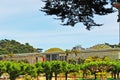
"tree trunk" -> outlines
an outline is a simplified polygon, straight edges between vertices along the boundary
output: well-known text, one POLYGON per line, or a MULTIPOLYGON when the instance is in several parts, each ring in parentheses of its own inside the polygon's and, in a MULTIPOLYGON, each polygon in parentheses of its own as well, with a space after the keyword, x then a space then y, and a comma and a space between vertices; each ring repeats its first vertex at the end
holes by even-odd
POLYGON ((65 80, 67 80, 68 77, 68 73, 66 71, 65 76, 65 80))
POLYGON ((85 71, 83 69, 83 78, 85 78, 85 71))
POLYGON ((97 76, 96 73, 94 73, 95 79, 96 80, 97 76))
POLYGON ((50 75, 46 74, 45 73, 46 79, 47 80, 49 80, 49 77, 48 76, 50 75))
POLYGON ((111 75, 113 79, 114 78, 113 73, 112 71, 111 75))
POLYGON ((55 80, 57 80, 57 73, 55 73, 55 80))
POLYGON ((37 80, 39 80, 39 75, 37 75, 37 80))
POLYGON ((52 80, 52 73, 50 73, 49 76, 49 80, 52 80))
POLYGON ((117 79, 119 79, 119 71, 117 74, 117 79))
POLYGON ((112 73, 114 74, 114 79, 116 79, 116 73, 112 73))
POLYGON ((15 80, 16 78, 16 76, 14 74, 10 74, 10 80, 15 80))

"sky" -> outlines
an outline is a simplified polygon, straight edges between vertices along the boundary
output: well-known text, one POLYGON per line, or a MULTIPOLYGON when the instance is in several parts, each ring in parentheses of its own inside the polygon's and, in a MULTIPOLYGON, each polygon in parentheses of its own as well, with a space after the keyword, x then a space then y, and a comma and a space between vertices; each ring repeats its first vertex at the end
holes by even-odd
POLYGON ((118 44, 119 42, 119 23, 117 23, 117 12, 104 16, 95 16, 95 19, 97 23, 101 23, 105 25, 99 27, 95 27, 89 31, 85 29, 85 26, 81 23, 77 24, 73 27, 69 26, 62 26, 60 20, 59 20, 52 19, 57 17, 53 16, 46 16, 45 13, 40 11, 41 7, 44 6, 44 5, 41 0, 0 0, 0 40, 3 39, 15 40, 23 44, 25 43, 29 43, 31 45, 36 48, 41 48, 44 50, 46 50, 50 48, 60 48, 64 50, 67 49, 72 49, 72 47, 79 45, 80 45, 85 48, 88 48, 94 45, 99 44, 107 43, 112 44, 118 44))

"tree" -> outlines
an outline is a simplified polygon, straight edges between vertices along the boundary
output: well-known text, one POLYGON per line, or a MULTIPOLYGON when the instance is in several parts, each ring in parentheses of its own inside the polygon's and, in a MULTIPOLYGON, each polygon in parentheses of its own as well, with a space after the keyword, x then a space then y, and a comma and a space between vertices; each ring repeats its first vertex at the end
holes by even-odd
POLYGON ((62 23, 63 21, 63 25, 68 25, 73 26, 78 23, 81 22, 85 25, 88 30, 90 30, 92 26, 100 26, 103 24, 98 24, 95 22, 94 21, 94 16, 97 15, 107 15, 107 14, 115 12, 115 10, 114 10, 112 5, 113 5, 114 2, 120 2, 120 0, 43 0, 44 3, 45 1, 45 6, 43 7, 41 11, 45 12, 48 15, 56 15, 58 20, 59 18, 61 21, 62 23), (109 5, 109 7, 106 7, 106 5, 109 5))
POLYGON ((78 64, 80 65, 80 70, 82 70, 82 75, 84 79, 87 75, 87 70, 88 72, 86 63, 82 64, 78 64))
POLYGON ((65 60, 63 63, 62 61, 62 70, 65 74, 65 80, 67 80, 69 71, 70 70, 68 66, 68 64, 65 60))
POLYGON ((69 61, 74 63, 75 62, 76 64, 76 59, 68 59, 69 54, 75 54, 76 57, 79 52, 80 54, 80 50, 74 49, 74 48, 71 50, 67 49, 63 52, 66 54, 66 61, 68 62, 69 61))
POLYGON ((68 61, 68 56, 71 52, 71 50, 67 49, 63 52, 66 54, 66 61, 68 61))
POLYGON ((22 75, 26 75, 26 74, 31 76, 32 77, 36 77, 37 75, 37 69, 35 65, 27 63, 21 62, 19 64, 21 72, 20 70, 20 74, 22 75))
POLYGON ((35 65, 37 69, 37 80, 39 80, 38 76, 42 73, 43 73, 43 67, 41 65, 42 63, 41 62, 37 62, 35 65))
POLYGON ((3 62, 4 61, 0 61, 0 77, 4 72, 5 74, 6 68, 6 67, 3 62))
POLYGON ((23 72, 28 72, 26 73, 32 77, 36 77, 37 75, 37 70, 35 66, 36 65, 31 64, 27 64, 27 68, 26 71, 23 72))
POLYGON ((118 44, 114 44, 112 45, 108 43, 104 43, 107 45, 113 48, 120 48, 120 43, 118 44))
POLYGON ((110 70, 112 74, 111 74, 114 79, 118 79, 117 78, 119 79, 120 69, 120 62, 118 61, 112 61, 114 62, 109 62, 109 67, 107 71, 110 72, 110 70))
POLYGON ((65 80, 69 80, 67 79, 68 77, 69 72, 70 73, 79 71, 79 69, 78 65, 70 64, 64 61, 63 63, 62 61, 62 70, 65 74, 65 80))
POLYGON ((34 48, 30 45, 28 44, 30 43, 22 44, 14 40, 10 40, 4 39, 5 40, 0 40, 0 54, 4 54, 15 53, 13 54, 22 53, 26 53, 37 52, 37 49, 34 48))
MULTIPOLYGON (((117 74, 120 69, 120 66, 119 68, 116 64, 116 62, 104 61, 95 61, 93 62, 92 60, 91 62, 82 64, 81 66, 81 70, 86 71, 84 73, 88 72, 87 71, 88 69, 91 73, 92 74, 95 76, 95 80, 97 77, 97 73, 110 72, 110 71, 115 75, 117 74)), ((118 63, 117 62, 117 64, 118 64, 118 63)), ((86 75, 87 75, 88 74, 86 74, 86 75)), ((101 75, 101 77, 102 77, 102 76, 101 75)), ((116 77, 117 76, 115 76, 115 77, 116 77)))
POLYGON ((45 61, 44 63, 43 61, 41 65, 43 69, 43 73, 45 73, 46 79, 47 80, 51 80, 52 76, 52 72, 53 74, 52 69, 52 68, 51 64, 52 66, 51 62, 45 61))
POLYGON ((10 76, 10 80, 14 80, 19 76, 21 72, 19 64, 14 62, 9 61, 5 61, 7 62, 4 62, 5 68, 6 66, 6 71, 4 72, 7 72, 10 76))
POLYGON ((52 71, 54 72, 55 76, 55 80, 57 80, 57 75, 62 72, 62 62, 60 61, 54 61, 50 62, 52 63, 51 67, 52 65, 52 71))
POLYGON ((74 49, 72 49, 71 52, 75 54, 77 57, 77 54, 81 53, 80 52, 80 50, 74 49))

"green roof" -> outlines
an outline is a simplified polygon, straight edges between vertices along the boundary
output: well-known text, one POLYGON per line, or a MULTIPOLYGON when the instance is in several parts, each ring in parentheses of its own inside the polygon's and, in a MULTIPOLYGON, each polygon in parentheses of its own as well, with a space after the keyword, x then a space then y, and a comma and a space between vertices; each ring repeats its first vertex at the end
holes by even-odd
POLYGON ((65 51, 59 48, 51 48, 45 51, 47 53, 59 52, 63 52, 65 51))
POLYGON ((95 45, 89 48, 90 49, 100 50, 103 49, 111 49, 111 47, 107 45, 103 44, 99 44, 95 45))

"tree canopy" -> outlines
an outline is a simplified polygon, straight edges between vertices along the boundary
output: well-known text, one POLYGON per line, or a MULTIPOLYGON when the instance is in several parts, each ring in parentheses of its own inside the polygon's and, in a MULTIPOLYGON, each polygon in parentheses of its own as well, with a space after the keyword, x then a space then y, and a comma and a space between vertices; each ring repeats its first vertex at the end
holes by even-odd
POLYGON ((5 54, 16 53, 14 54, 19 53, 25 53, 36 52, 37 50, 30 45, 29 44, 29 43, 22 44, 14 40, 10 40, 4 39, 5 40, 0 40, 0 54, 5 54))
POLYGON ((118 44, 112 44, 114 45, 107 43, 104 44, 107 45, 113 48, 120 48, 120 43, 118 44))
POLYGON ((81 22, 86 26, 86 29, 90 30, 92 26, 100 26, 103 24, 99 24, 94 21, 94 16, 97 15, 105 15, 115 12, 115 9, 113 7, 113 3, 116 2, 120 2, 120 0, 43 0, 43 1, 45 4, 41 11, 45 12, 48 15, 56 15, 58 20, 59 18, 63 24, 61 25, 68 25, 73 26, 78 23, 81 22))

